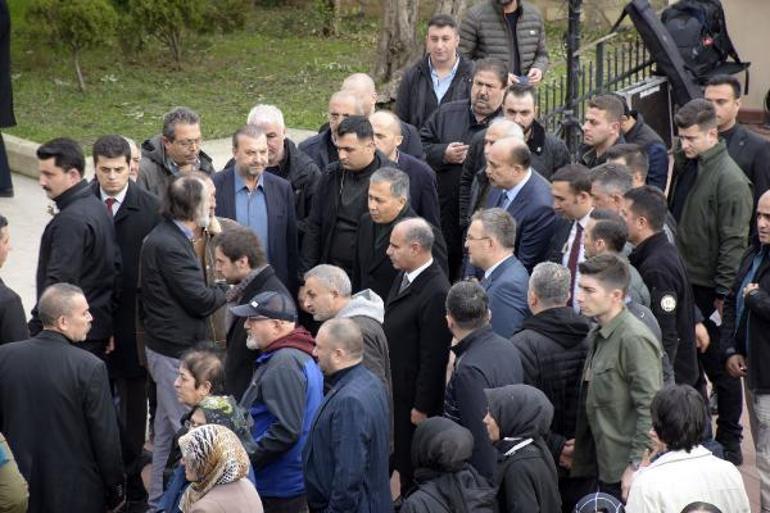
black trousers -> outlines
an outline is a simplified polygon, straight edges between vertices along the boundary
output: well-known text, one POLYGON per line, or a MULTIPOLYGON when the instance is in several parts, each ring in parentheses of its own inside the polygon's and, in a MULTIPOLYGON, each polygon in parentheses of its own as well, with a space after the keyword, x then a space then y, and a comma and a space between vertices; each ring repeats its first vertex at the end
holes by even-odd
POLYGON ((261 497, 263 508, 265 513, 307 513, 309 512, 305 494, 299 496, 290 498, 261 497))
MULTIPOLYGON (((704 322, 710 337, 710 345, 705 353, 699 353, 700 363, 706 375, 717 393, 718 407, 717 430, 715 439, 723 445, 732 449, 739 447, 742 436, 742 428, 740 421, 742 410, 742 392, 740 380, 732 377, 726 372, 720 347, 720 329, 709 318, 715 310, 713 305, 716 295, 713 289, 701 286, 693 285, 694 298, 697 305, 705 318, 704 322)), ((696 387, 700 390, 705 390, 705 380, 702 372, 696 387)))
POLYGON ((7 191, 13 189, 11 174, 6 151, 1 132, 0 135, 0 191, 7 191))
POLYGON ((412 441, 416 427, 411 421, 411 401, 398 401, 396 400, 394 404, 394 450, 391 467, 399 472, 400 486, 401 495, 403 498, 406 494, 414 485, 413 476, 414 471, 411 456, 411 449, 412 441), (405 405, 406 402, 410 405, 405 405))

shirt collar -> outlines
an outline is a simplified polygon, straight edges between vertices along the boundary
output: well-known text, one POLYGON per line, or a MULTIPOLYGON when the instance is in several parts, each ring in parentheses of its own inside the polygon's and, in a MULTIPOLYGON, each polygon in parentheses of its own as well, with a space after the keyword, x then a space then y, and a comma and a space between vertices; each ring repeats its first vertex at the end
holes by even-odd
POLYGON ((110 197, 116 200, 117 205, 122 205, 124 201, 127 194, 128 186, 128 182, 123 189, 115 195, 108 195, 100 185, 100 195, 102 202, 103 202, 110 197))
POLYGON ((620 313, 615 316, 607 325, 601 327, 599 331, 600 336, 605 339, 610 338, 613 333, 618 327, 625 319, 628 314, 628 309, 624 306, 620 313))
POLYGON ((495 270, 503 263, 514 255, 510 255, 505 257, 487 269, 484 274, 484 278, 488 279, 495 270))
POLYGON ((577 221, 580 226, 581 226, 584 230, 587 223, 590 218, 591 213, 593 212, 593 208, 591 209, 590 209, 586 215, 577 221))
POLYGON ((414 281, 422 272, 433 264, 433 258, 431 257, 428 262, 413 271, 406 273, 408 279, 410 284, 414 282, 414 281))
POLYGON ((532 170, 533 169, 529 168, 525 177, 515 186, 506 192, 510 201, 516 198, 518 194, 532 177, 532 170))
MULTIPOLYGON (((237 165, 234 169, 234 174, 235 188, 236 192, 244 188, 247 188, 238 168, 237 169, 237 165)), ((264 171, 259 176, 257 183, 256 188, 264 188, 263 184, 264 180, 264 171)))
MULTIPOLYGON (((456 51, 456 59, 451 71, 448 76, 454 76, 459 66, 460 60, 460 55, 456 51)), ((432 76, 439 76, 435 68, 432 63, 431 57, 428 55, 428 64, 430 72, 432 76)))
POLYGON ((193 240, 194 236, 194 234, 192 230, 179 220, 173 220, 174 224, 180 229, 189 240, 193 240))

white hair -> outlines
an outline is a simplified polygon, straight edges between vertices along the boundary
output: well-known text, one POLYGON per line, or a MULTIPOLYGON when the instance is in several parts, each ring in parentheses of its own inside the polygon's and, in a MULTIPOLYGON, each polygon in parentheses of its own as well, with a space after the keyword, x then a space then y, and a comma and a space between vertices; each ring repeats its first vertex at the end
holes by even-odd
POLYGON ((275 124, 281 128, 285 128, 284 118, 282 112, 276 106, 265 104, 258 104, 252 108, 247 117, 247 124, 252 125, 258 125, 266 123, 275 124))

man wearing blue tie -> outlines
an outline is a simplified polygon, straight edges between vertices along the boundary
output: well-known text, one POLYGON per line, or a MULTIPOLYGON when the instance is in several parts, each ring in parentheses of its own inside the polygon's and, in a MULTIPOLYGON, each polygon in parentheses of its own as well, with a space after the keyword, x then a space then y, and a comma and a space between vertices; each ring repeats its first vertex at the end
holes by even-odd
POLYGON ((470 263, 484 271, 484 276, 481 283, 488 296, 492 330, 499 335, 507 339, 519 330, 523 322, 529 315, 527 296, 529 274, 520 261, 513 255, 516 236, 516 221, 505 211, 499 207, 486 210, 479 210, 473 215, 466 237, 465 245, 468 251, 470 263))

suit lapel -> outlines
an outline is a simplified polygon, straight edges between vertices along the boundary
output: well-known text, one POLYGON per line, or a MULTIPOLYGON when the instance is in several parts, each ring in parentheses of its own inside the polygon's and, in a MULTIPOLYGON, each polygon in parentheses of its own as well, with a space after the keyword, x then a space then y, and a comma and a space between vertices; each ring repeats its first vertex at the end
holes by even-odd
POLYGON ((129 180, 128 188, 124 199, 114 217, 114 223, 118 223, 120 222, 129 215, 130 211, 138 210, 138 194, 133 183, 129 180))

